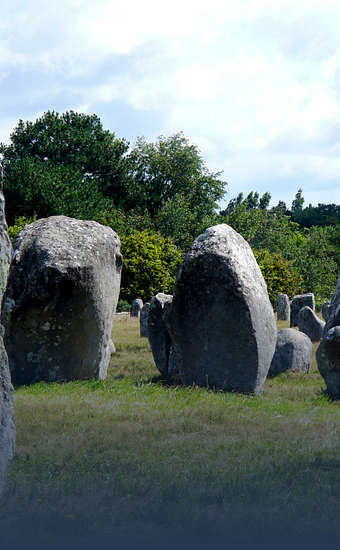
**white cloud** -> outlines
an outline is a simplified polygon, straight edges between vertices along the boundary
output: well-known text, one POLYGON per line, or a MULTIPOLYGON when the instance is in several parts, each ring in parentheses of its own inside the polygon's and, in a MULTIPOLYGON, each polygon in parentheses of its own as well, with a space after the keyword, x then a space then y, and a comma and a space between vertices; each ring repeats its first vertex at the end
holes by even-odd
MULTIPOLYGON (((8 100, 13 111, 13 90, 15 86, 18 117, 29 118, 46 108, 65 110, 75 106, 87 111, 111 107, 113 121, 116 105, 125 104, 137 112, 161 113, 162 126, 154 128, 152 135, 172 133, 181 130, 199 146, 211 169, 225 169, 225 175, 237 192, 248 186, 255 189, 265 185, 279 198, 284 189, 276 181, 284 177, 295 193, 298 179, 309 179, 310 197, 316 198, 317 192, 313 187, 324 179, 336 198, 337 175, 340 171, 337 155, 340 150, 340 52, 340 37, 338 30, 340 7, 338 1, 298 0, 240 0, 236 2, 221 0, 174 1, 166 4, 153 0, 118 3, 111 0, 60 0, 56 3, 34 0, 28 4, 22 0, 4 0, 0 25, 0 86, 8 88, 8 100)), ((3 139, 13 115, 6 115, 1 130, 3 139)), ((324 186, 319 193, 319 201, 327 201, 324 186)), ((6 90, 2 90, 3 112, 6 107, 6 90)), ((304 192, 308 203, 308 188, 304 192)))

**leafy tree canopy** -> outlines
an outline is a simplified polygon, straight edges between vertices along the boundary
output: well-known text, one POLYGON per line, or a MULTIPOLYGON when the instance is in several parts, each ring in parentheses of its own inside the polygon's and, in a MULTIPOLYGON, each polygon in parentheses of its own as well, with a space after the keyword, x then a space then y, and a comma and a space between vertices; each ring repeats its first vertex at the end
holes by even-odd
POLYGON ((130 195, 130 204, 139 207, 142 211, 146 211, 153 218, 166 203, 179 196, 184 196, 191 209, 201 216, 211 215, 217 206, 217 201, 224 196, 226 183, 220 179, 221 172, 213 173, 208 171, 197 147, 189 142, 181 132, 169 137, 160 136, 155 143, 148 143, 144 137, 139 137, 129 156, 131 182, 130 195))
MULTIPOLYGON (((49 180, 51 189, 53 179, 56 181, 54 197, 60 192, 61 180, 70 188, 76 182, 76 187, 91 187, 95 192, 111 199, 117 205, 124 201, 127 173, 126 153, 128 149, 128 143, 108 131, 103 129, 99 118, 95 115, 90 115, 69 111, 60 115, 53 111, 49 111, 34 122, 20 120, 17 126, 12 133, 10 145, 0 144, 0 152, 3 157, 3 164, 5 171, 5 196, 7 204, 7 215, 11 223, 17 215, 33 216, 33 210, 22 210, 23 207, 28 208, 32 194, 37 198, 44 187, 42 182, 39 188, 38 180, 49 180), (58 170, 58 177, 56 177, 56 166, 58 170), (65 179, 69 179, 68 185, 65 179)), ((35 212, 38 216, 49 215, 38 210, 39 204, 36 204, 35 212)))

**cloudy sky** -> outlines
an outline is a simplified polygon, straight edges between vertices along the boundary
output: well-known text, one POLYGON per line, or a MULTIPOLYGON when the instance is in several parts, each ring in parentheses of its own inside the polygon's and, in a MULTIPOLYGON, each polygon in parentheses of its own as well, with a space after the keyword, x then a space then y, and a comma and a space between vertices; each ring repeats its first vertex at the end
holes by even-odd
POLYGON ((240 192, 247 193, 251 190, 272 192, 272 205, 282 198, 290 205, 298 188, 302 188, 306 203, 340 203, 340 0, 174 0, 163 2, 152 0, 59 0, 51 3, 46 0, 1 0, 0 31, 0 79, 1 93, 0 141, 8 141, 10 133, 19 119, 34 120, 48 110, 63 112, 70 109, 99 115, 104 127, 133 142, 137 136, 144 135, 148 140, 182 131, 187 138, 198 146, 210 170, 224 170, 224 179, 229 182, 227 200, 240 192))

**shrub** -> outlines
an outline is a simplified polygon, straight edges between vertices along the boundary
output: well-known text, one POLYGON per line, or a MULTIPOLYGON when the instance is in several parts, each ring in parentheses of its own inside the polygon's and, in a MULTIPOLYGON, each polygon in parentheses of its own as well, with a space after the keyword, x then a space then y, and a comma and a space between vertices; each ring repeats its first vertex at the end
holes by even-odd
POLYGON ((126 300, 130 302, 137 297, 140 297, 144 302, 150 300, 152 296, 160 292, 170 293, 173 291, 176 275, 181 262, 183 258, 183 255, 170 238, 164 238, 158 233, 148 230, 142 231, 135 231, 130 234, 121 238, 122 247, 121 247, 124 260, 123 265, 121 291, 120 295, 121 299, 126 300))
POLYGON ((272 304, 274 307, 276 303, 277 294, 282 293, 286 294, 290 297, 297 294, 303 290, 302 285, 302 277, 293 274, 289 268, 288 262, 285 260, 281 254, 272 254, 265 250, 255 250, 253 251, 267 285, 269 297, 272 304))
POLYGON ((35 214, 34 216, 30 218, 31 217, 22 216, 15 218, 14 224, 13 225, 8 227, 8 233, 11 241, 13 242, 18 233, 23 229, 25 225, 35 222, 37 220, 37 216, 35 214))

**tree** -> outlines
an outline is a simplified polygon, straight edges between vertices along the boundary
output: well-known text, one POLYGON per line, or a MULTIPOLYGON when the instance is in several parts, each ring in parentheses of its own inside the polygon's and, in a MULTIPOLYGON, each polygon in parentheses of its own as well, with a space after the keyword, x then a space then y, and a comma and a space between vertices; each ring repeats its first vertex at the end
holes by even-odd
POLYGON ((31 216, 35 213, 40 217, 58 209, 53 201, 61 192, 63 194, 75 184, 79 192, 82 185, 87 189, 85 194, 93 193, 93 201, 109 198, 116 207, 125 201, 128 176, 126 154, 129 144, 108 131, 103 129, 99 118, 95 115, 90 115, 69 111, 60 115, 53 111, 48 111, 34 122, 20 120, 10 137, 11 141, 10 145, 0 144, 0 152, 3 157, 3 164, 5 171, 5 195, 7 207, 6 211, 10 224, 17 215, 31 216), (39 199, 32 212, 33 203, 40 195, 40 191, 45 191, 45 196, 52 193, 48 204, 54 204, 50 212, 44 199, 44 214, 39 211, 39 199), (53 193, 53 179, 56 183, 56 189, 53 193), (49 180, 49 187, 45 182, 49 180), (26 208, 25 212, 19 208, 26 208), (19 174, 25 174, 25 178, 19 174))
POLYGON ((302 214, 304 199, 302 195, 302 188, 298 189, 298 190, 292 203, 291 213, 293 221, 298 222, 300 221, 302 214))
POLYGON ((129 156, 130 180, 130 200, 128 204, 148 213, 153 218, 157 215, 160 209, 169 201, 180 195, 184 196, 191 210, 201 217, 213 214, 217 206, 217 201, 224 196, 226 183, 220 179, 221 172, 214 173, 209 172, 196 146, 189 143, 181 132, 169 137, 160 136, 155 143, 147 143, 144 137, 139 137, 129 156))

